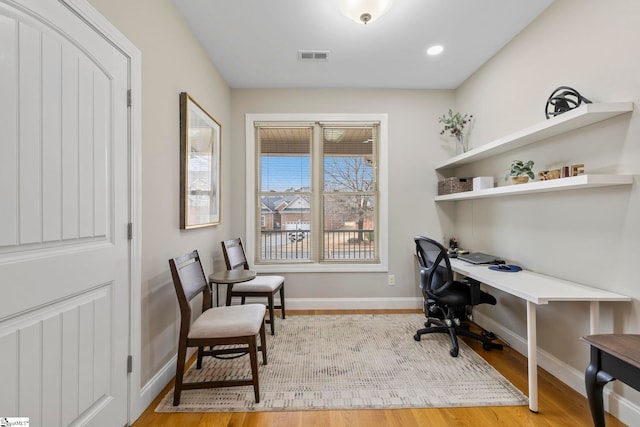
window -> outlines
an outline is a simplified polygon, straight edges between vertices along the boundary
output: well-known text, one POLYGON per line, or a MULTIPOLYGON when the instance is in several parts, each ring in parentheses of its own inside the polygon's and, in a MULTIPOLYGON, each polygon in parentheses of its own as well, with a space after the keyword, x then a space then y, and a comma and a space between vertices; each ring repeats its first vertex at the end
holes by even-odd
POLYGON ((386 187, 386 158, 386 115, 328 115, 247 115, 247 254, 252 265, 262 271, 274 270, 289 271, 386 271, 386 236, 387 230, 386 187))

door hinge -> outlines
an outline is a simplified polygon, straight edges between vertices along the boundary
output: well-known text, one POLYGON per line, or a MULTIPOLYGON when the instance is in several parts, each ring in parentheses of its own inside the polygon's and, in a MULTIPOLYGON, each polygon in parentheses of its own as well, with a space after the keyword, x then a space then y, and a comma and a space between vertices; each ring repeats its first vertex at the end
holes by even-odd
POLYGON ((128 90, 127 91, 127 106, 130 107, 132 106, 132 93, 130 89, 128 90))
POLYGON ((128 355, 127 360, 127 373, 132 373, 133 368, 133 364, 132 355, 128 355))
POLYGON ((128 223, 127 228, 127 236, 128 240, 132 240, 133 236, 133 227, 132 223, 128 223))

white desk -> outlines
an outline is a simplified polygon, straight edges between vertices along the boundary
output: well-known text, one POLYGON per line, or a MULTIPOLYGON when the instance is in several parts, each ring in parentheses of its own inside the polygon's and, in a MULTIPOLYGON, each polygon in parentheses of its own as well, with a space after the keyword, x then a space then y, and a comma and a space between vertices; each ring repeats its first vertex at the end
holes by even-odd
POLYGON ((536 304, 546 304, 552 301, 590 301, 590 335, 597 334, 599 325, 599 301, 630 301, 629 297, 604 290, 598 289, 524 270, 519 272, 503 272, 490 270, 487 265, 475 265, 456 259, 451 259, 451 267, 455 272, 525 300, 527 304, 527 341, 529 408, 532 412, 538 412, 537 366, 536 304))

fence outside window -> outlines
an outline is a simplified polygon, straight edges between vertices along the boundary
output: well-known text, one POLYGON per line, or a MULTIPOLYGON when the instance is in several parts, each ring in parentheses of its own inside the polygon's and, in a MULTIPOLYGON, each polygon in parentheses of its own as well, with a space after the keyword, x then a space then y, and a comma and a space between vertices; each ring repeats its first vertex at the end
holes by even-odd
MULTIPOLYGON (((329 261, 334 260, 338 261, 342 260, 363 261, 376 259, 374 236, 374 230, 368 229, 361 230, 324 230, 323 259, 329 261)), ((311 240, 311 232, 307 230, 262 230, 259 261, 265 262, 283 260, 311 260, 311 251, 313 247, 311 240)))

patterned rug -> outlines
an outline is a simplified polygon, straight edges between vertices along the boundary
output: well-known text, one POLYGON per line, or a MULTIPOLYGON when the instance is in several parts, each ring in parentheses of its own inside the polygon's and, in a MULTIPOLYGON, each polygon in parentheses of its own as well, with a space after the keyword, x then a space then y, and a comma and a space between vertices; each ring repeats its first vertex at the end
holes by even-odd
MULTIPOLYGON (((463 406, 506 406, 527 404, 527 398, 483 359, 464 343, 460 341, 460 352, 457 358, 449 356, 450 342, 447 334, 426 334, 419 343, 412 338, 416 330, 423 326, 424 316, 420 314, 371 314, 367 315, 291 315, 286 320, 277 319, 275 336, 267 335, 268 365, 259 365, 261 402, 256 405, 252 386, 182 391, 180 406, 172 406, 173 389, 161 400, 156 412, 229 412, 343 409, 419 408, 463 406)), ((248 377, 250 370, 248 356, 228 361, 206 358, 202 370, 197 370, 194 363, 185 376, 185 381, 204 378, 213 379, 248 377)))

